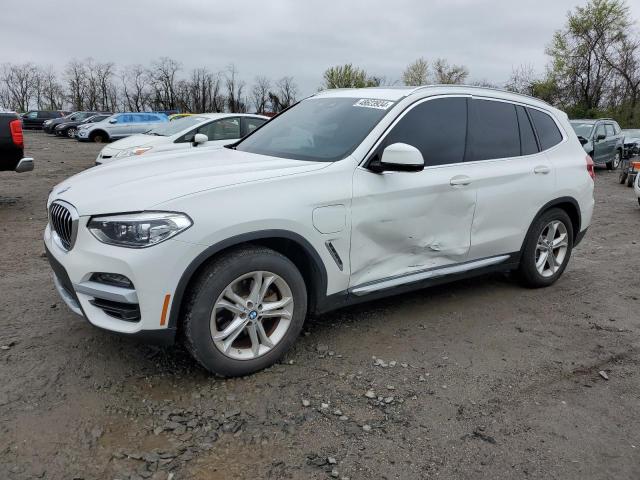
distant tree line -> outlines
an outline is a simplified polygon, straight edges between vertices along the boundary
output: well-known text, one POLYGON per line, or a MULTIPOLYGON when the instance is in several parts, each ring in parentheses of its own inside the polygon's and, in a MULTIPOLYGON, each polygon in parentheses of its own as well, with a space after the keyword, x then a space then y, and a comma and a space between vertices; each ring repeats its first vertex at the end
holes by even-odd
POLYGON ((295 103, 299 90, 292 77, 286 76, 273 81, 263 76, 257 77, 251 89, 239 78, 236 66, 230 65, 221 72, 213 72, 204 66, 185 72, 180 62, 163 56, 148 66, 132 65, 119 68, 112 62, 100 63, 91 58, 70 61, 59 75, 52 67, 44 67, 29 63, 20 64, 8 63, 0 65, 0 106, 24 112, 32 108, 47 110, 144 111, 153 110, 178 110, 186 112, 278 112, 295 103))
MULTIPOLYGON (((640 36, 625 0, 589 0, 586 4, 568 13, 565 26, 555 33, 546 49, 550 60, 544 72, 538 72, 526 64, 515 67, 507 82, 469 81, 469 69, 463 65, 452 64, 445 58, 436 58, 430 61, 422 57, 409 64, 401 74, 401 80, 389 80, 385 77, 371 74, 361 67, 351 64, 331 66, 324 72, 320 89, 353 88, 400 84, 415 86, 429 84, 470 84, 501 88, 538 97, 564 110, 573 118, 609 116, 616 118, 623 127, 640 127, 640 36)), ((53 68, 31 64, 4 64, 0 66, 0 106, 25 111, 30 108, 51 109, 130 111, 159 110, 179 110, 187 112, 278 112, 295 103, 299 92, 293 77, 287 76, 274 80, 258 75, 251 86, 240 80, 235 65, 230 65, 219 73, 203 67, 185 71, 180 62, 164 56, 147 66, 131 65, 121 68, 109 62, 101 63, 91 59, 70 61, 59 75, 53 68)))

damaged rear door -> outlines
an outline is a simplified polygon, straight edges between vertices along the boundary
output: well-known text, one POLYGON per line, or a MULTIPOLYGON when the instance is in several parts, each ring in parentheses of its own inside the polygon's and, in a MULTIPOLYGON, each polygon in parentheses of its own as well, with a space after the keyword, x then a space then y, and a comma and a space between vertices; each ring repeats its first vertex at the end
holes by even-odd
POLYGON ((470 236, 476 202, 476 189, 466 173, 463 161, 465 152, 467 116, 467 97, 448 96, 424 100, 411 106, 401 115, 374 148, 370 160, 380 155, 386 146, 396 143, 406 143, 419 149, 425 161, 425 170, 418 172, 392 172, 376 173, 366 168, 366 162, 355 170, 353 182, 351 261, 350 288, 369 283, 463 262, 467 259, 470 246, 470 236))

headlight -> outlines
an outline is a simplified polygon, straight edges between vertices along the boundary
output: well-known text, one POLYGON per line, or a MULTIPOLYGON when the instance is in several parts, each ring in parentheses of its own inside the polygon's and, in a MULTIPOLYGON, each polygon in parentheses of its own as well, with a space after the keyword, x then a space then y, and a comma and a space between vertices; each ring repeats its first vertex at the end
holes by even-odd
POLYGON ((185 214, 170 212, 140 212, 142 213, 123 214, 92 217, 87 226, 92 234, 100 241, 107 244, 131 248, 144 248, 158 244, 172 237, 189 228, 194 222, 185 214))
POLYGON ((141 155, 153 148, 150 146, 148 147, 137 147, 124 150, 120 152, 114 157, 119 158, 120 158, 132 156, 141 155))
POLYGON ((44 120, 44 125, 48 125, 52 123, 52 121, 50 120, 46 120, 45 122, 44 120))

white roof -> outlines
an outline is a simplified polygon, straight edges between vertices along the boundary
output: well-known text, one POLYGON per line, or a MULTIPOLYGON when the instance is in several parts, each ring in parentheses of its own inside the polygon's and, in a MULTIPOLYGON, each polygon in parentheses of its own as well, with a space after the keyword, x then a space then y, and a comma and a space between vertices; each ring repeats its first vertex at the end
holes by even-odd
POLYGON ((355 89, 338 89, 326 90, 318 93, 313 97, 336 97, 382 99, 393 101, 397 101, 412 95, 416 95, 425 96, 456 93, 480 96, 485 96, 535 105, 544 108, 552 107, 542 100, 526 95, 519 94, 500 89, 466 85, 426 85, 417 87, 375 87, 355 89))

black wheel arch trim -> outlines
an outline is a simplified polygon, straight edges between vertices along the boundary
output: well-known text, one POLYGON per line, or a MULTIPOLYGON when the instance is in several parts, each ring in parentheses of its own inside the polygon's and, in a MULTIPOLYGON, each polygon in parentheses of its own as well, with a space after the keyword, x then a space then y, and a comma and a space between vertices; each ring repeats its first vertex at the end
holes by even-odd
POLYGON ((310 310, 314 310, 318 306, 325 303, 327 296, 327 274, 325 265, 316 249, 302 236, 289 230, 271 229, 241 234, 228 238, 208 247, 193 260, 183 272, 174 293, 169 316, 168 327, 176 330, 180 316, 185 292, 191 280, 201 266, 215 255, 226 249, 248 243, 271 239, 278 240, 286 240, 296 243, 313 260, 311 264, 314 295, 310 300, 310 310))
POLYGON ((576 239, 582 230, 581 221, 581 210, 579 204, 575 198, 566 196, 555 199, 547 203, 540 208, 532 220, 528 229, 520 250, 522 252, 525 243, 534 224, 546 211, 555 206, 568 203, 572 205, 576 209, 577 215, 577 229, 574 227, 573 238, 574 247, 577 244, 576 239))

